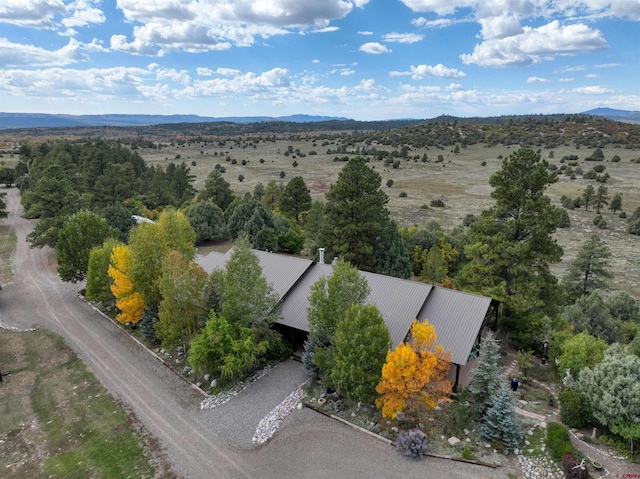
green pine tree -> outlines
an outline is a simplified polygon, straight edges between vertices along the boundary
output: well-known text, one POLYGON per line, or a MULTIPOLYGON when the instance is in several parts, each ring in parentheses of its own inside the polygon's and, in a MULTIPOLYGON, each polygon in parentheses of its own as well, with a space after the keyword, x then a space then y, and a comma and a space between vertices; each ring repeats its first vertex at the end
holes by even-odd
POLYGON ((482 437, 491 442, 502 442, 506 451, 512 451, 518 448, 522 440, 523 435, 520 421, 516 414, 514 401, 508 389, 503 386, 498 390, 484 416, 484 424, 481 429, 481 433, 482 437))
POLYGON ((502 380, 501 375, 501 369, 498 363, 500 357, 499 350, 499 345, 490 330, 486 335, 482 343, 478 359, 478 366, 475 370, 468 389, 473 410, 480 413, 484 413, 490 405, 494 395, 502 380))

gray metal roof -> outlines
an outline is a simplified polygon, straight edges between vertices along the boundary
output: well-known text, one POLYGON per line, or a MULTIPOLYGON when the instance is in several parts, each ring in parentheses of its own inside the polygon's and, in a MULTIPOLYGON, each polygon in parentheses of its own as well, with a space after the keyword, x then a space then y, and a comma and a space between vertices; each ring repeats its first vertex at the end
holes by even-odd
MULTIPOLYGON (((434 286, 429 284, 360 271, 370 286, 370 293, 366 301, 377 306, 387 325, 394 347, 405 340, 414 318, 423 321, 427 319, 433 324, 438 335, 438 343, 451 352, 452 363, 465 365, 491 303, 491 298, 434 286)), ((280 316, 276 323, 309 332, 307 317, 308 300, 312 285, 322 276, 332 275, 333 267, 328 264, 314 263, 310 260, 253 250, 258 257, 265 277, 282 300, 280 316)), ((196 262, 210 274, 215 268, 223 268, 231 254, 231 250, 225 254, 213 252, 205 256, 197 255, 196 262)))
MULTIPOLYGON (((268 282, 281 299, 285 296, 303 274, 313 263, 311 260, 270 253, 258 250, 251 250, 259 259, 263 274, 268 282)), ((212 252, 205 256, 198 254, 195 261, 209 274, 215 269, 222 269, 230 257, 233 250, 231 249, 225 254, 216 252, 212 252)))
POLYGON ((414 319, 416 319, 432 288, 432 285, 368 272, 360 272, 366 279, 370 288, 370 293, 366 301, 377 306, 389 330, 393 347, 395 347, 404 341, 414 319))
POLYGON ((283 299, 307 269, 311 267, 313 263, 312 260, 265 252, 258 250, 251 250, 259 258, 263 273, 268 283, 272 285, 279 298, 283 299))
MULTIPOLYGON (((389 330, 392 341, 394 347, 404 341, 413 321, 417 316, 433 286, 427 284, 361 271, 370 286, 370 293, 366 301, 377 306, 389 330)), ((309 328, 307 317, 308 300, 312 286, 321 276, 330 276, 333 270, 331 265, 318 263, 313 265, 286 298, 282 306, 280 319, 276 322, 280 324, 308 332, 309 328)))
POLYGON ((462 366, 467 363, 468 358, 484 320, 491 302, 491 298, 474 294, 438 287, 434 287, 428 297, 424 307, 417 317, 421 322, 426 319, 433 325, 438 336, 437 344, 442 344, 445 350, 451 350, 451 362, 462 366))
POLYGON ((222 269, 226 263, 228 257, 223 253, 213 251, 205 255, 197 254, 195 258, 195 262, 200 266, 210 275, 214 269, 222 269))

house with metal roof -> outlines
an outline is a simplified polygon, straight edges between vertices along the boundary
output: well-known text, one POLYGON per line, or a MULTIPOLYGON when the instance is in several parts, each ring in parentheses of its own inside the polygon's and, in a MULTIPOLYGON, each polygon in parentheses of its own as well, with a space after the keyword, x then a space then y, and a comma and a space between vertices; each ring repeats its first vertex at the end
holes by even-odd
MULTIPOLYGON (((427 320, 434 325, 440 344, 451 353, 452 367, 448 376, 456 385, 467 386, 470 380, 482 332, 491 316, 497 314, 497 302, 488 297, 472 294, 414 281, 361 271, 369 285, 370 291, 367 301, 377 306, 389 330, 394 348, 406 339, 414 319, 421 321, 427 320)), ((312 285, 321 277, 332 275, 332 265, 300 258, 254 250, 260 262, 264 276, 281 299, 281 309, 276 325, 279 331, 301 351, 301 346, 309 331, 307 312, 312 285)), ((230 250, 225 254, 213 252, 205 256, 197 255, 196 261, 209 275, 215 268, 223 268, 231 254, 230 250)))

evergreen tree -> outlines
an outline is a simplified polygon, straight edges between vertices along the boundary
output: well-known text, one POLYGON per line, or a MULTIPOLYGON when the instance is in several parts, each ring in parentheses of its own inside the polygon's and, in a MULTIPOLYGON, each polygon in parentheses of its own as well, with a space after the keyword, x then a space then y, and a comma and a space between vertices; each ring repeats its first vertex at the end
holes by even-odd
POLYGON ((606 299, 606 305, 613 317, 623 321, 631 321, 640 322, 640 305, 636 299, 624 291, 620 291, 606 299))
POLYGON ((590 204, 592 204, 596 194, 595 190, 593 186, 594 185, 589 184, 585 189, 581 197, 586 211, 588 211, 588 208, 590 204))
POLYGON ((219 239, 228 235, 223 212, 216 204, 209 200, 205 201, 198 201, 190 205, 186 211, 185 216, 191 225, 196 235, 196 242, 200 242, 219 239))
POLYGON ((600 209, 604 206, 606 206, 609 202, 608 188, 604 185, 600 185, 597 190, 594 199, 594 203, 596 207, 596 213, 600 215, 600 209))
POLYGON ((297 222, 299 221, 301 213, 308 210, 311 206, 312 202, 310 191, 306 185, 302 177, 296 177, 288 182, 281 195, 279 201, 280 210, 286 215, 290 217, 297 222))
POLYGON ((613 211, 614 215, 618 211, 622 209, 622 194, 620 193, 616 193, 611 200, 610 204, 609 205, 609 209, 613 211))
POLYGON ((586 331, 593 336, 604 340, 609 343, 617 342, 620 339, 622 326, 621 321, 612 317, 610 312, 602 298, 596 291, 589 295, 578 298, 574 304, 566 307, 563 312, 564 319, 575 328, 576 332, 586 331))
POLYGON ((363 401, 372 402, 376 395, 376 386, 380 381, 386 353, 392 346, 388 329, 377 307, 369 304, 362 307, 356 303, 347 311, 344 319, 338 323, 333 348, 333 368, 329 374, 331 384, 340 392, 353 401, 363 401))
POLYGON ((115 238, 107 238, 102 245, 93 248, 89 255, 85 296, 90 301, 97 301, 106 304, 112 304, 115 300, 114 296, 110 289, 111 281, 108 271, 110 263, 113 248, 120 243, 115 238))
POLYGON ((141 318, 139 322, 139 328, 143 337, 146 341, 152 345, 155 345, 159 343, 159 340, 156 334, 155 326, 159 319, 158 314, 158 309, 155 307, 151 307, 146 309, 141 318))
POLYGON ((606 280, 611 279, 613 276, 608 267, 608 259, 612 256, 607 244, 596 234, 592 234, 588 240, 584 243, 578 252, 575 259, 570 263, 564 279, 564 283, 567 290, 572 296, 577 297, 583 295, 587 295, 596 290, 606 288, 607 284, 606 280))
POLYGON ((319 244, 325 247, 329 257, 336 256, 349 262, 359 269, 370 271, 374 270, 375 253, 378 248, 388 246, 379 244, 379 240, 389 219, 389 212, 387 208, 388 197, 381 189, 381 176, 370 168, 363 157, 355 157, 350 160, 340 173, 337 182, 331 186, 326 196, 327 202, 324 209, 325 221, 319 244))
POLYGON ((481 429, 481 433, 482 437, 491 442, 503 442, 505 450, 512 451, 518 448, 522 440, 523 436, 521 428, 521 423, 515 412, 515 405, 508 389, 504 386, 499 388, 484 416, 484 423, 481 429))
POLYGON ((234 195, 229 184, 222 176, 219 170, 214 169, 208 175, 203 189, 198 194, 198 201, 210 200, 224 211, 225 211, 234 199, 234 195))
POLYGON ((439 246, 435 245, 430 248, 423 264, 423 268, 420 275, 426 281, 433 283, 441 283, 443 279, 447 276, 448 271, 447 264, 443 257, 439 246))
POLYGON ((501 369, 498 363, 500 357, 499 350, 499 345, 492 332, 488 331, 482 343, 478 359, 478 366, 474 371, 468 390, 470 394, 470 401, 474 410, 483 414, 490 405, 497 389, 502 381, 501 374, 501 369))
POLYGON ((380 243, 385 246, 377 249, 375 253, 373 271, 379 274, 402 278, 409 278, 411 275, 411 270, 408 251, 399 231, 399 227, 395 222, 390 220, 386 224, 381 237, 380 243))
POLYGON ((102 215, 110 226, 118 232, 118 236, 121 242, 127 243, 130 230, 137 224, 135 219, 134 219, 130 210, 122 204, 115 204, 117 205, 109 206, 102 211, 102 215))
POLYGON ((558 209, 551 205, 550 200, 544 193, 548 185, 558 181, 555 173, 549 171, 547 160, 540 160, 540 155, 529 149, 523 148, 513 153, 503 161, 502 169, 491 176, 489 182, 494 189, 491 195, 496 201, 496 205, 483 213, 470 226, 470 242, 465 250, 470 262, 465 268, 462 279, 474 290, 492 293, 504 301, 504 315, 509 318, 512 310, 523 312, 536 308, 552 308, 557 304, 554 296, 556 281, 549 268, 549 264, 557 262, 562 258, 562 249, 553 237, 558 221, 558 209))
POLYGON ((272 211, 280 204, 280 198, 283 192, 282 183, 278 183, 274 180, 270 180, 265 187, 263 196, 261 201, 267 210, 272 211))

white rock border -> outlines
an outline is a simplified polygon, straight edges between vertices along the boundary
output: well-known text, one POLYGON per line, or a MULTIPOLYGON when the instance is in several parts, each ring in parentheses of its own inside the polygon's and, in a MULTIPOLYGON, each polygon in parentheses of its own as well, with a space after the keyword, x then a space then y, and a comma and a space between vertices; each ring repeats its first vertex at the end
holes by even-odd
POLYGON ((274 366, 266 366, 266 367, 257 372, 245 380, 239 383, 231 389, 221 392, 215 395, 209 396, 201 402, 201 410, 206 409, 212 409, 227 402, 236 396, 254 382, 265 376, 274 366))
POLYGON ((284 419, 295 409, 301 405, 301 399, 304 395, 303 387, 305 383, 297 388, 275 408, 266 416, 261 420, 252 439, 253 444, 260 445, 268 441, 275 433, 284 419))
POLYGON ((6 323, 0 318, 0 328, 3 329, 10 331, 17 332, 30 332, 35 331, 35 328, 30 328, 24 329, 13 326, 10 325, 6 323))

